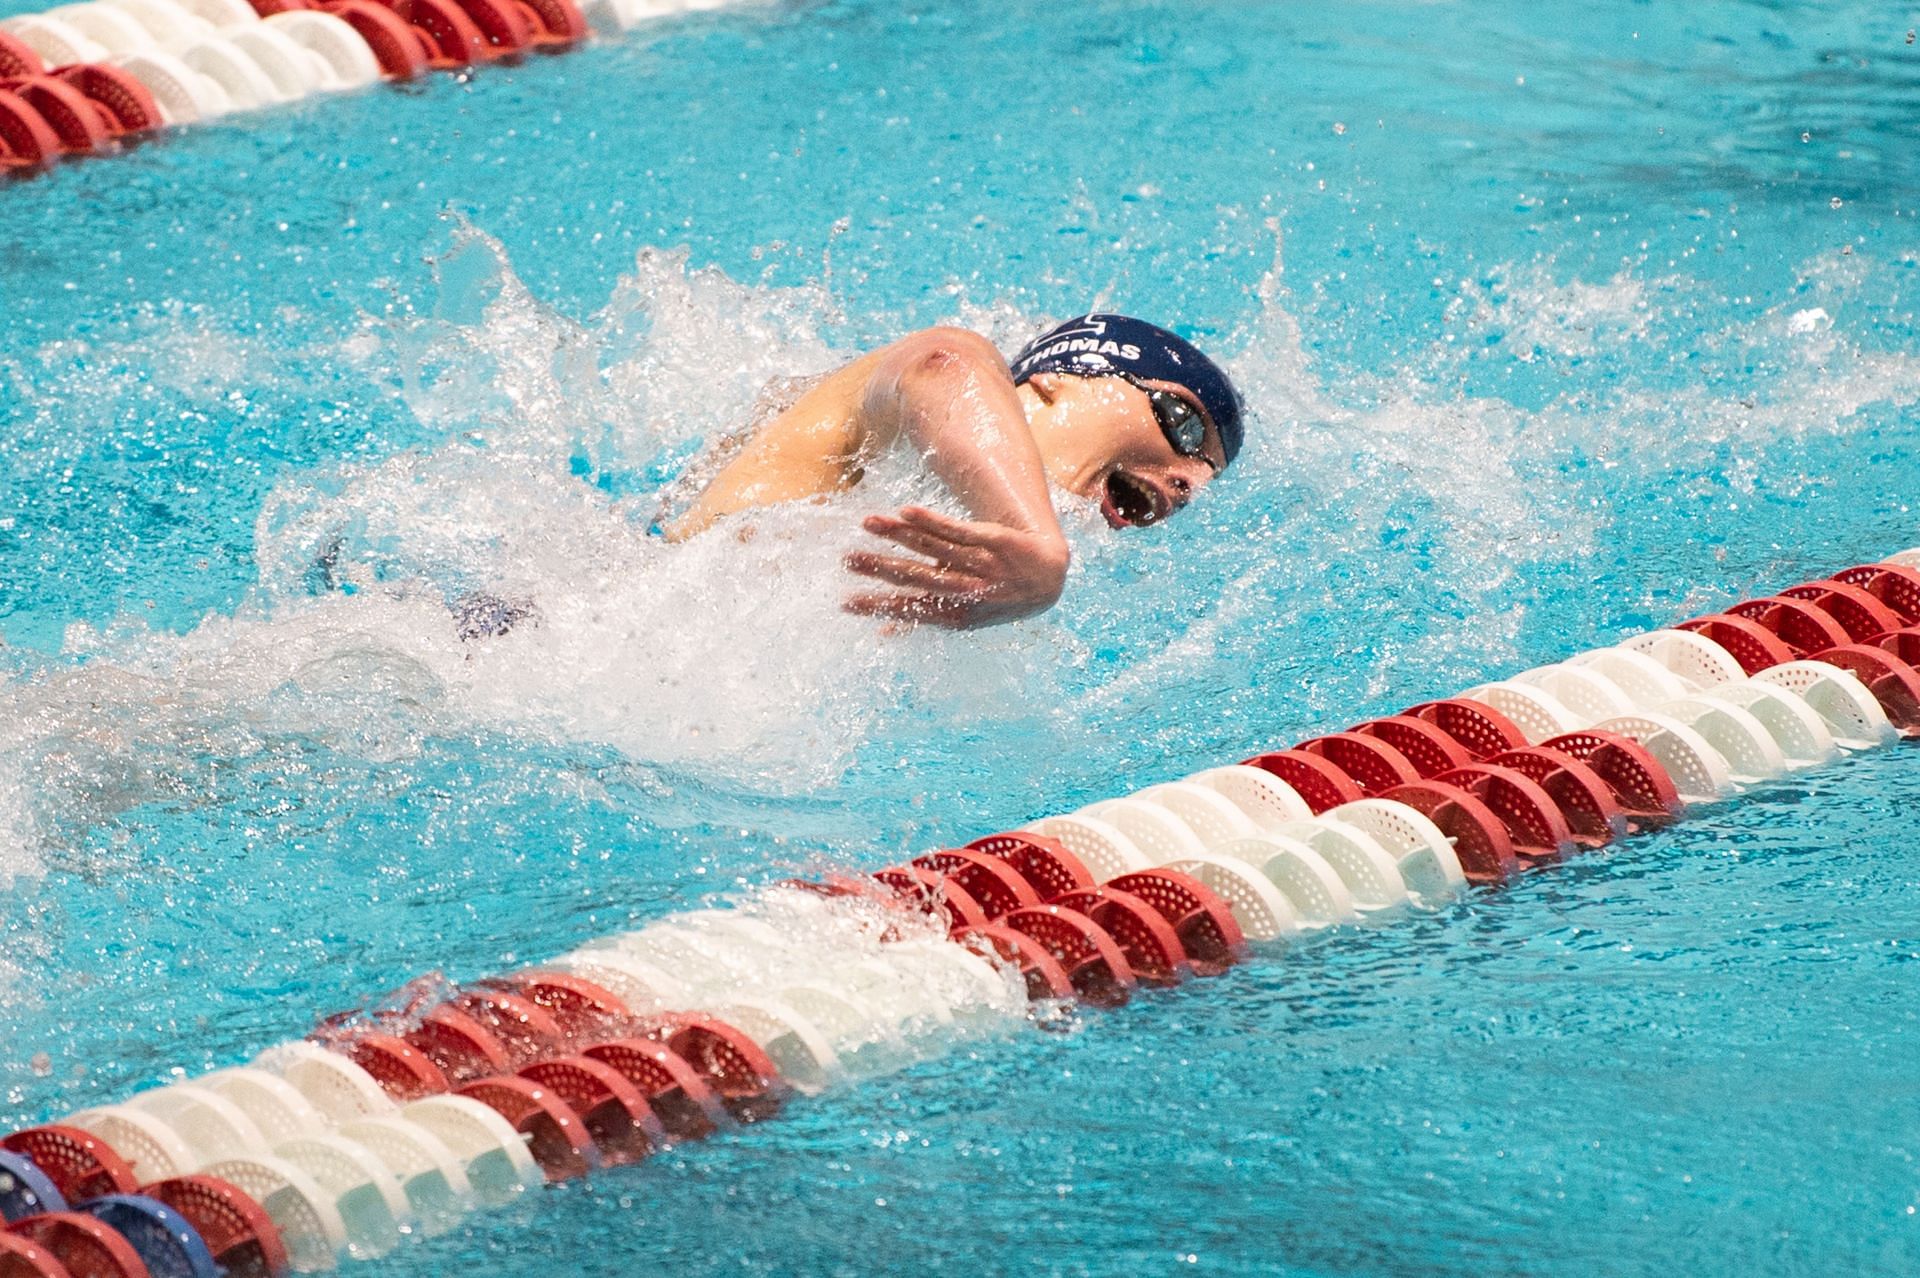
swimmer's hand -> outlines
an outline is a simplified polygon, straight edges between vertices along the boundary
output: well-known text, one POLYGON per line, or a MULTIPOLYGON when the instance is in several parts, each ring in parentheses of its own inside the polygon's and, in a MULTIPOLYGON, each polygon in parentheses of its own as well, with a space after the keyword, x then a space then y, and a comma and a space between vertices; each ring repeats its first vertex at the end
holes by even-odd
POLYGON ((995 523, 960 520, 911 505, 895 516, 871 515, 862 522, 866 531, 895 543, 922 558, 858 551, 845 557, 846 568, 857 574, 906 588, 904 592, 859 593, 848 598, 843 606, 849 613, 909 622, 925 622, 953 629, 971 629, 1005 623, 1044 611, 1060 599, 1069 562, 1069 547, 1058 529, 1035 531, 995 523))

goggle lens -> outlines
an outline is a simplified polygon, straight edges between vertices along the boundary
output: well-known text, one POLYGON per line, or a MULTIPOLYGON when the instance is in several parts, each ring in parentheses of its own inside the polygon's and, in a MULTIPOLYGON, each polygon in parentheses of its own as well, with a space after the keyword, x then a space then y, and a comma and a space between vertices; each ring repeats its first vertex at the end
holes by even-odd
POLYGON ((1148 393, 1149 403, 1159 426, 1169 443, 1179 455, 1207 460, 1203 450, 1206 428, 1204 419, 1187 400, 1171 392, 1154 389, 1148 393))

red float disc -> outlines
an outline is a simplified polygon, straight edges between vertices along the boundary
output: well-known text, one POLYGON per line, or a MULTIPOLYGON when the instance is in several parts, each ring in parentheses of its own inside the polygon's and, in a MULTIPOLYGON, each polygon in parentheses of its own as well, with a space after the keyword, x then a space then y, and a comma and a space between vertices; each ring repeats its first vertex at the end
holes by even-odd
POLYGON ((1782 597, 1805 601, 1834 617, 1853 642, 1864 642, 1881 634, 1901 628, 1905 623, 1898 613, 1862 587, 1829 579, 1801 584, 1781 592, 1782 597))
POLYGON ((259 16, 266 17, 281 13, 308 10, 317 7, 311 0, 248 0, 259 16))
POLYGON ((0 1278, 72 1278, 70 1271, 49 1251, 20 1236, 0 1231, 0 1278))
POLYGON ((511 1072, 513 1054, 488 1028, 456 1007, 445 1005, 430 1011, 417 1027, 401 1036, 405 1041, 426 1055, 455 1084, 481 1077, 511 1072))
POLYGON ((522 1063, 552 1054, 562 1046, 568 1037, 557 1018, 534 1002, 517 994, 484 986, 463 991, 450 1000, 448 1006, 458 1009, 486 1028, 497 1042, 504 1046, 516 1062, 522 1063))
POLYGON ((1015 965, 1022 975, 1030 1001, 1073 998, 1075 991, 1066 969, 1036 938, 997 924, 990 924, 957 932, 953 939, 981 953, 1015 965))
POLYGON ((1884 564, 1869 564, 1853 567, 1833 575, 1832 580, 1861 587, 1892 609, 1907 625, 1920 624, 1920 569, 1884 564))
POLYGON ((1846 630, 1833 616, 1803 600, 1773 596, 1735 603, 1726 610, 1728 614, 1753 620, 1778 636, 1800 657, 1850 642, 1846 630))
POLYGON ((737 1119, 749 1122, 770 1114, 778 1107, 786 1088, 776 1067, 754 1040, 736 1027, 714 1018, 690 1014, 672 1014, 647 1019, 645 1034, 661 1042, 694 1069, 737 1119))
POLYGON ((449 1089, 449 1082, 444 1072, 423 1052, 401 1038, 386 1033, 371 1033, 355 1036, 336 1047, 376 1079, 388 1095, 401 1102, 444 1093, 449 1089))
POLYGON ((1426 815, 1453 844, 1466 877, 1475 882, 1498 882, 1517 872, 1518 864, 1506 825, 1481 799, 1457 786, 1429 780, 1398 788, 1381 797, 1405 804, 1426 815))
POLYGON ((20 40, 4 31, 0 31, 0 79, 10 79, 40 75, 47 69, 37 52, 20 40))
POLYGON ((978 926, 990 921, 986 908, 958 884, 921 866, 891 866, 874 873, 872 877, 880 883, 894 889, 900 899, 929 913, 940 913, 945 917, 950 932, 967 927, 978 926))
POLYGON ((913 860, 913 865, 929 869, 954 884, 980 904, 990 919, 998 918, 1014 909, 1024 908, 1041 903, 1039 895, 1028 881, 1006 861, 969 849, 949 849, 926 854, 913 860))
POLYGON ((1872 646, 1879 647, 1909 665, 1920 665, 1920 627, 1906 627, 1876 637, 1872 642, 1872 646))
POLYGON ((60 1125, 46 1125, 15 1132, 0 1140, 0 1147, 28 1158, 52 1181, 67 1203, 78 1203, 108 1194, 137 1192, 138 1180, 128 1163, 104 1141, 81 1129, 60 1125))
POLYGON ((1432 723, 1454 739, 1478 761, 1506 751, 1524 747, 1529 743, 1521 729, 1497 709, 1479 702, 1460 698, 1449 698, 1419 704, 1402 712, 1407 716, 1432 723))
POLYGON ((1382 738, 1349 732, 1329 734, 1300 743, 1296 749, 1325 758, 1346 773, 1367 796, 1375 796, 1398 785, 1409 784, 1421 779, 1419 771, 1402 753, 1382 738))
POLYGON ((465 65, 494 56, 494 50, 472 18, 451 0, 390 0, 388 7, 404 21, 425 33, 433 44, 437 61, 452 66, 465 65))
POLYGON ((487 46, 486 57, 498 57, 524 50, 532 44, 537 28, 524 10, 507 0, 454 0, 480 30, 487 46))
POLYGON ((1723 613, 1706 615, 1678 623, 1675 628, 1699 634, 1722 647, 1739 662, 1746 674, 1751 676, 1771 667, 1796 659, 1793 647, 1755 620, 1746 617, 1723 613))
POLYGON ((968 849, 1004 860, 1026 879, 1043 903, 1065 893, 1094 885, 1094 877, 1081 860, 1056 839, 1018 831, 992 834, 967 844, 968 849))
POLYGON ((1121 875, 1107 885, 1144 901, 1158 911, 1174 931, 1196 974, 1216 975, 1245 957, 1246 941, 1226 902, 1192 876, 1169 870, 1157 869, 1121 875))
POLYGON ((1535 782, 1555 801, 1577 845, 1589 848, 1602 846, 1628 833, 1627 817, 1606 781, 1588 765, 1563 752, 1545 747, 1531 747, 1494 757, 1492 765, 1513 770, 1535 782))
POLYGON ((228 1278, 282 1278, 289 1270, 289 1260, 279 1230, 261 1206, 242 1191, 223 1180, 203 1175, 189 1175, 156 1182, 142 1188, 140 1192, 169 1206, 193 1225, 228 1278))
POLYGON ((1119 1006, 1127 1001, 1136 984, 1135 975, 1116 940, 1086 916, 1074 910, 1056 905, 1048 905, 1012 912, 1003 921, 1004 926, 1037 940, 1062 966, 1080 999, 1098 1006, 1119 1006))
POLYGON ((1569 824, 1552 798, 1544 789, 1519 771, 1481 762, 1436 778, 1439 783, 1457 786, 1481 799, 1506 826, 1515 856, 1530 861, 1552 860, 1572 854, 1575 846, 1569 824))
POLYGON ((326 6, 327 11, 349 23, 368 45, 384 74, 397 79, 410 79, 425 71, 436 52, 423 34, 405 22, 395 13, 372 0, 338 0, 326 6))
POLYGON ((111 117, 113 130, 118 136, 160 128, 164 121, 160 110, 151 93, 144 84, 127 72, 114 66, 97 64, 82 64, 69 67, 57 73, 58 78, 73 87, 111 117))
POLYGON ((150 1278, 150 1271, 128 1240, 117 1231, 91 1215, 75 1212, 56 1212, 27 1217, 8 1226, 8 1231, 33 1243, 53 1255, 74 1278, 150 1278))
POLYGON ((528 1139, 529 1152, 551 1182, 583 1176, 602 1167, 604 1163, 580 1116, 552 1091, 520 1077, 499 1076, 475 1081, 458 1088, 455 1094, 476 1100, 495 1110, 528 1139))
POLYGON ((1678 790, 1665 768, 1637 741, 1615 734, 1589 730, 1556 736, 1543 743, 1544 747, 1570 756, 1592 769, 1608 786, 1627 819, 1630 830, 1668 823, 1680 813, 1681 805, 1678 790))
POLYGON ((1422 780, 1475 761, 1465 746, 1431 722, 1408 715, 1396 715, 1359 724, 1350 729, 1352 733, 1376 737, 1392 746, 1412 764, 1422 780))
POLYGON ((1891 724, 1905 735, 1920 735, 1920 672, 1885 648, 1849 644, 1841 645, 1814 654, 1810 659, 1844 668, 1861 680, 1879 702, 1891 724))
POLYGON ((40 164, 60 154, 63 148, 58 134, 31 104, 16 94, 0 89, 0 153, 12 164, 40 164))
POLYGON ((1110 885, 1068 893, 1056 902, 1061 908, 1077 911, 1100 927, 1117 942, 1138 980, 1157 985, 1175 985, 1192 974, 1185 951, 1171 925, 1150 903, 1110 885))
POLYGON ((6 89, 28 102, 54 130, 64 151, 78 154, 93 151, 111 139, 117 128, 106 112, 73 86, 51 75, 41 75, 6 81, 6 89))
POLYGON ((590 33, 590 27, 580 9, 570 0, 525 0, 526 7, 532 15, 538 28, 537 42, 546 45, 572 44, 585 40, 590 33))
POLYGON ((727 1110, 699 1072, 664 1044, 651 1039, 627 1038, 590 1046, 581 1054, 613 1067, 643 1092, 666 1131, 676 1140, 695 1140, 707 1137, 728 1120, 727 1110))
POLYGON ((605 1062, 581 1054, 536 1063, 521 1069, 518 1076, 551 1091, 579 1115, 592 1142, 610 1166, 640 1161, 665 1145, 668 1136, 643 1092, 619 1071, 605 1062))
POLYGON ((634 1014, 616 994, 591 981, 571 974, 536 969, 512 974, 488 984, 523 997, 551 1015, 568 1038, 591 1034, 603 1034, 632 1020, 634 1014))
POLYGON ((1366 796, 1349 774, 1324 757, 1294 749, 1286 749, 1258 755, 1242 761, 1244 765, 1260 768, 1279 778, 1294 789, 1315 815, 1344 803, 1358 801, 1366 796))

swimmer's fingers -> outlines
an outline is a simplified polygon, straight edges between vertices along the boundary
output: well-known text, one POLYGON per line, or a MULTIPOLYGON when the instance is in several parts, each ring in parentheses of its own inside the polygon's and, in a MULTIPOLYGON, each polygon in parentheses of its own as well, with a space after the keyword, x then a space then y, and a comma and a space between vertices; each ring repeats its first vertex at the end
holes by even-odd
POLYGON ((975 606, 971 601, 944 596, 926 595, 870 593, 851 596, 843 604, 844 610, 855 615, 883 618, 896 622, 927 623, 953 629, 963 629, 971 626, 975 606))
POLYGON ((855 552, 845 556, 844 565, 854 573, 898 585, 958 597, 979 597, 988 584, 977 576, 903 557, 864 552, 855 552))
POLYGON ((937 535, 893 516, 872 515, 864 519, 862 525, 865 531, 893 542, 903 548, 931 559, 941 566, 959 566, 975 568, 982 552, 974 546, 937 535))

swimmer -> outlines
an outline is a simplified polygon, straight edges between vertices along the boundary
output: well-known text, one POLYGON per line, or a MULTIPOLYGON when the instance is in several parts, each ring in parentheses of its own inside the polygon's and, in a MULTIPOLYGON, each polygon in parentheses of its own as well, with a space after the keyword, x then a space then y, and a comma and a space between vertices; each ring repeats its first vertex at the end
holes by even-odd
POLYGON ((844 604, 854 614, 964 629, 1000 624, 1043 612, 1061 597, 1069 561, 1069 547, 1050 497, 1049 482, 1098 506, 1111 527, 1143 527, 1161 522, 1184 507, 1235 458, 1242 442, 1241 399, 1222 370, 1186 340, 1144 321, 1114 314, 1091 314, 1062 323, 1034 340, 1009 365, 983 336, 957 328, 924 329, 825 376, 745 441, 665 534, 678 541, 705 531, 726 516, 778 503, 825 496, 855 488, 870 463, 898 441, 914 447, 972 516, 964 520, 916 506, 865 518, 864 530, 893 544, 887 553, 861 550, 846 557, 850 571, 893 588, 855 593, 844 604))

